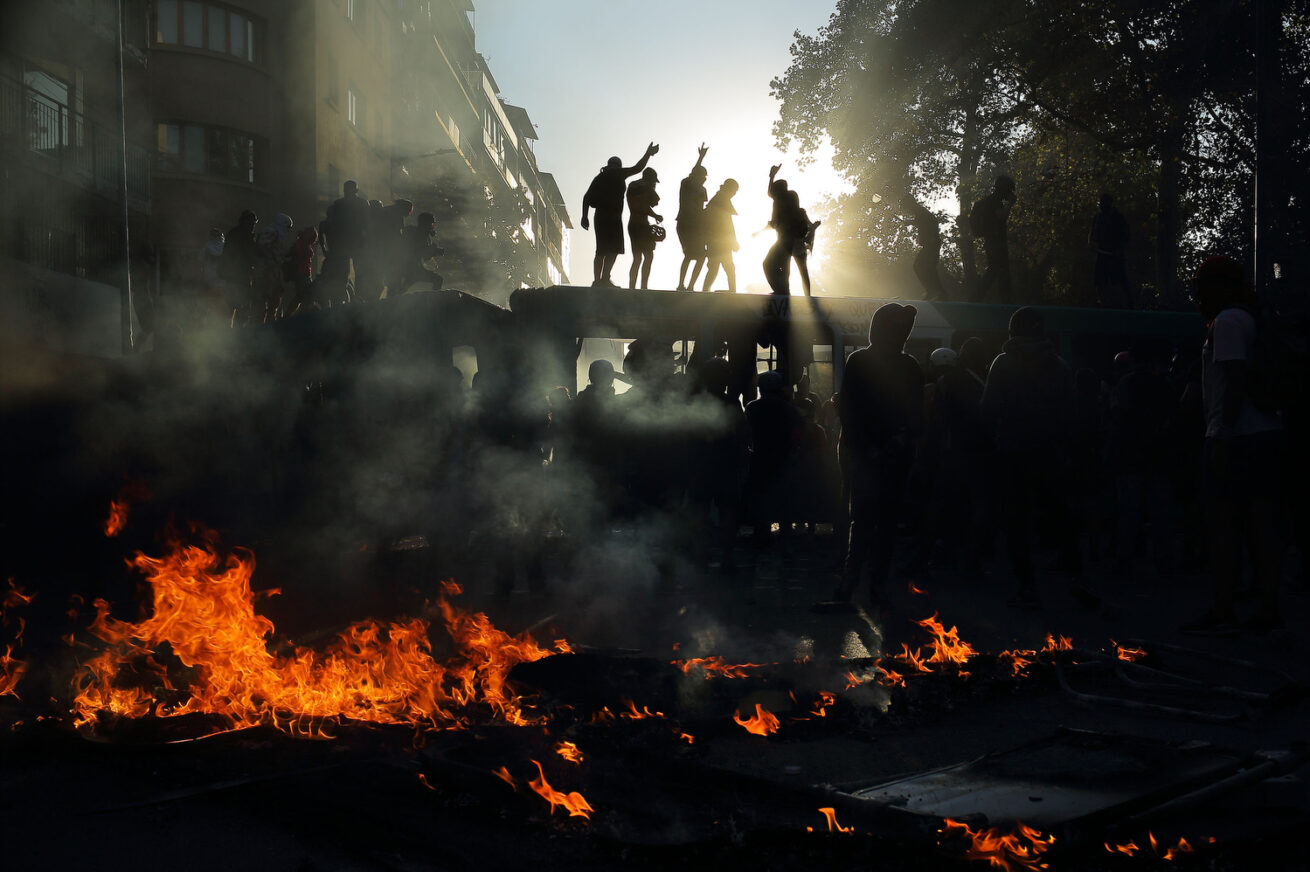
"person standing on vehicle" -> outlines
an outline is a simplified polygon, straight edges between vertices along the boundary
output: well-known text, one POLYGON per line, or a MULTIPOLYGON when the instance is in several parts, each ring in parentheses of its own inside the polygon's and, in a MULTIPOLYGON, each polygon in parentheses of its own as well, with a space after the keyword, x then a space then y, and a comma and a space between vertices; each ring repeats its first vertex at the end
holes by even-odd
POLYGON ((616 156, 610 158, 591 183, 583 199, 581 226, 584 231, 590 228, 589 211, 594 208, 596 221, 596 252, 593 262, 593 286, 615 287, 611 275, 617 256, 624 253, 622 214, 627 179, 643 171, 650 158, 658 153, 659 146, 652 142, 648 146, 641 160, 631 167, 624 167, 620 158, 616 156))

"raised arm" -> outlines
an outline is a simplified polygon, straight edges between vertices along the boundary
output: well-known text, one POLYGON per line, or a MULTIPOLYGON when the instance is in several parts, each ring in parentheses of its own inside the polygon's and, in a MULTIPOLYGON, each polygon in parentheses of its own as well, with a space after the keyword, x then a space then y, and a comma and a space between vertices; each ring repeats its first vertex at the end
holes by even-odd
POLYGON ((625 177, 631 176, 642 172, 645 168, 650 158, 654 155, 658 153, 659 149, 658 143, 650 142, 643 156, 639 162, 633 166, 622 170, 625 177))
POLYGON ((696 163, 693 167, 693 170, 702 167, 703 161, 708 149, 708 148, 703 142, 698 149, 698 158, 696 163))
POLYGON ((781 164, 772 166, 770 169, 767 191, 770 197, 773 197, 773 184, 777 174, 781 168, 781 164))

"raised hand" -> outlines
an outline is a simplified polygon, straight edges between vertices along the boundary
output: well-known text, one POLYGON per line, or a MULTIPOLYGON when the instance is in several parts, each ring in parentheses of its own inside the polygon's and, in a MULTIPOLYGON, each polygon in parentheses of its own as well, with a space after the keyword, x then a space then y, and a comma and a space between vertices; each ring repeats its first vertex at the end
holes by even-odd
POLYGON ((646 156, 653 156, 659 152, 659 145, 653 142, 650 142, 646 150, 646 156))
POLYGON ((703 160, 708 151, 708 148, 703 142, 698 149, 699 158, 703 160))
POLYGON ((770 179, 774 178, 781 168, 783 164, 778 164, 771 167, 769 175, 770 175, 770 179))

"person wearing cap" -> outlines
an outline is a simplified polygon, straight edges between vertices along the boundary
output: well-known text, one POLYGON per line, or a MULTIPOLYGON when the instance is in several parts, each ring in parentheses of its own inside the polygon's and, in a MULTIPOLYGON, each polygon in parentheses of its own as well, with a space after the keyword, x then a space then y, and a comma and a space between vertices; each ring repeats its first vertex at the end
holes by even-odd
POLYGON ((1072 372, 1044 333, 1044 315, 1034 307, 1022 307, 1014 312, 1009 323, 1009 339, 990 367, 981 402, 983 414, 993 436, 1002 493, 1001 510, 1009 560, 1018 588, 1010 603, 1030 607, 1040 606, 1031 554, 1032 521, 1039 514, 1053 519, 1061 554, 1061 564, 1080 575, 1081 566, 1067 485, 1067 443, 1072 419, 1074 386, 1072 372))
POLYGON ((679 193, 679 209, 676 219, 676 231, 684 256, 679 269, 679 281, 677 290, 693 289, 706 260, 707 237, 704 214, 708 197, 705 185, 707 174, 703 161, 708 149, 703 143, 698 150, 698 159, 688 175, 681 183, 679 193), (690 277, 686 276, 688 267, 692 267, 690 277))
POLYGON ((996 285, 998 298, 1003 303, 1012 299, 1012 289, 1008 251, 1007 230, 1008 216, 1016 200, 1016 186, 1014 180, 1008 176, 1002 175, 996 178, 992 192, 977 202, 969 213, 971 229, 975 236, 982 239, 987 259, 987 270, 979 280, 970 297, 970 302, 982 302, 987 296, 992 284, 996 285))
POLYGON ((1265 632, 1283 627, 1278 598, 1284 547, 1281 534, 1280 483, 1285 471, 1283 422, 1278 413, 1260 408, 1248 395, 1248 383, 1257 340, 1256 299, 1242 265, 1229 256, 1216 256, 1203 261, 1194 277, 1194 298, 1210 329, 1202 351, 1202 398, 1205 420, 1203 480, 1203 501, 1212 580, 1212 599, 1209 611, 1180 628, 1185 632, 1201 634, 1229 633, 1241 629, 1265 632), (1259 600, 1256 616, 1239 626, 1234 606, 1235 591, 1243 576, 1243 551, 1250 553, 1259 600))
POLYGON ((627 201, 629 209, 628 234, 632 243, 633 261, 630 271, 629 288, 636 288, 639 271, 641 279, 641 289, 647 290, 657 240, 650 219, 659 222, 664 219, 653 210, 660 200, 656 187, 658 176, 654 169, 647 167, 640 178, 629 185, 627 191, 627 201))
POLYGON ((320 282, 330 282, 327 286, 330 301, 338 301, 351 298, 345 284, 352 267, 356 270, 356 289, 360 284, 360 259, 364 254, 369 218, 369 204, 358 192, 357 182, 348 179, 343 185, 343 196, 332 203, 328 210, 323 227, 324 243, 327 253, 319 278, 320 282))
POLYGON ((864 576, 870 578, 870 598, 875 606, 881 605, 892 564, 898 521, 904 516, 907 475, 914 458, 914 444, 924 425, 924 375, 918 362, 904 350, 918 313, 914 306, 886 303, 873 314, 869 329, 869 345, 852 353, 847 359, 838 408, 842 426, 839 454, 850 496, 849 509, 850 525, 844 567, 833 599, 848 603, 864 576))
POLYGON ((590 184, 583 200, 581 226, 584 231, 590 228, 589 211, 594 208, 596 222, 596 252, 593 262, 593 286, 615 287, 611 275, 617 256, 624 253, 622 214, 627 179, 643 171, 650 158, 658 152, 659 146, 652 142, 648 146, 641 160, 631 167, 624 167, 619 156, 611 157, 590 184))

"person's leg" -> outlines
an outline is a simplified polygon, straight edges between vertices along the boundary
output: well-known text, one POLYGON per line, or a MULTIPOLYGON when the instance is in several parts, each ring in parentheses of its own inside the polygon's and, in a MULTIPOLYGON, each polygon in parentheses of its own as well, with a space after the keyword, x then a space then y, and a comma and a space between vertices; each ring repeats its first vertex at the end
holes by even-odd
POLYGON ((604 255, 597 253, 593 260, 593 285, 599 284, 602 278, 607 272, 604 268, 606 259, 604 255))
POLYGON ((618 254, 607 254, 604 258, 602 277, 602 283, 608 285, 613 285, 612 276, 612 271, 617 261, 618 254))
MULTIPOLYGON (((811 296, 810 285, 810 280, 807 263, 807 255, 803 248, 794 258, 800 273, 804 295, 807 297, 811 296)), ((789 263, 785 266, 789 267, 789 263)))
POLYGON ((691 274, 687 284, 687 288, 694 288, 701 271, 706 263, 706 257, 703 255, 694 259, 691 274))
POLYGON ((716 259, 710 259, 707 265, 705 279, 702 288, 702 292, 710 292, 719 271, 720 262, 716 259))
POLYGON ((729 293, 736 293, 735 266, 732 256, 729 254, 724 257, 722 264, 723 270, 727 280, 729 293))
POLYGON ((634 290, 637 286, 637 282, 642 258, 642 252, 634 247, 632 264, 630 268, 629 277, 629 288, 634 290))
POLYGON ((649 288, 649 277, 653 263, 653 250, 648 250, 643 253, 641 273, 641 289, 646 290, 649 288))
POLYGON ((689 288, 694 288, 695 280, 695 273, 689 282, 684 282, 688 267, 692 261, 691 255, 684 254, 679 269, 679 275, 678 284, 676 290, 681 291, 686 290, 689 288))

